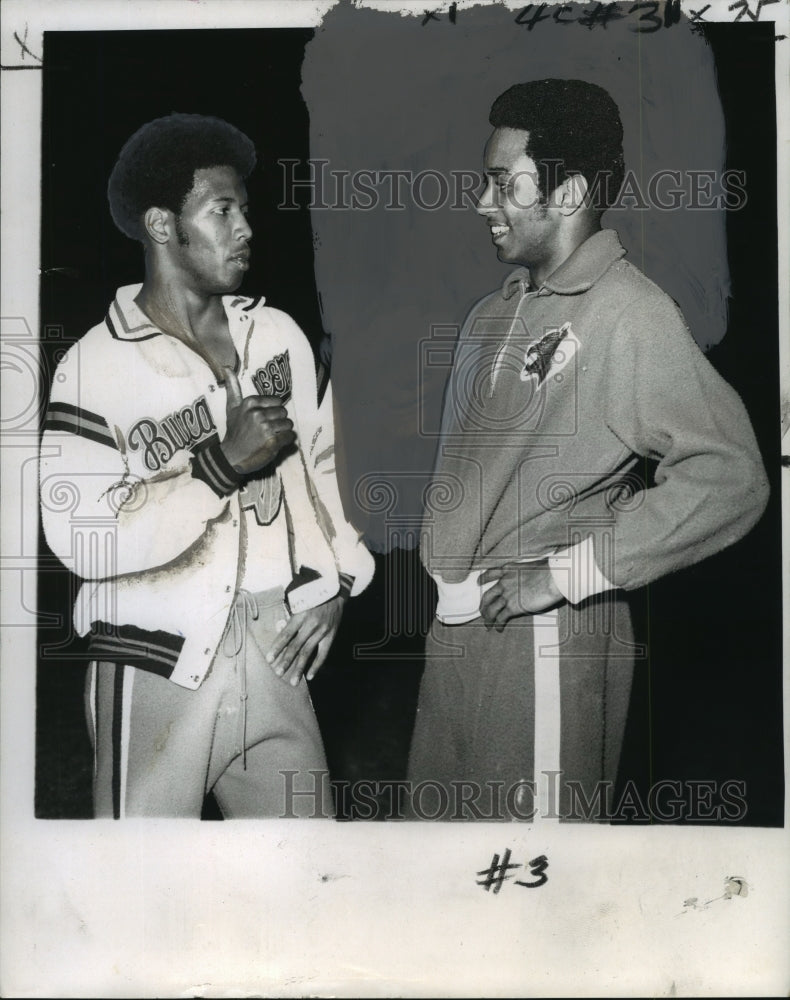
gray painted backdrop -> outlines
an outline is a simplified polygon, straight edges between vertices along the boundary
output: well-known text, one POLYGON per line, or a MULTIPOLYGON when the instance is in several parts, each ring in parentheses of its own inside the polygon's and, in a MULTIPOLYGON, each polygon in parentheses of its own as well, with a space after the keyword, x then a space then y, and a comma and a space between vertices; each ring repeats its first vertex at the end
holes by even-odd
MULTIPOLYGON (((645 193, 650 176, 660 169, 723 171, 725 138, 712 53, 686 20, 648 34, 634 29, 647 26, 631 17, 592 28, 546 20, 530 29, 515 22, 517 12, 500 7, 462 8, 453 25, 446 14, 422 27, 420 17, 341 6, 330 11, 306 49, 302 91, 309 109, 311 158, 326 160, 324 200, 333 205, 339 187, 329 171, 437 170, 450 179, 451 171, 480 171, 491 102, 513 83, 553 76, 585 79, 607 88, 621 109, 627 170, 633 171, 645 193)), ((423 490, 433 462, 447 367, 425 367, 424 347, 436 327, 459 327, 472 304, 503 281, 510 267, 498 262, 485 225, 472 208, 452 209, 452 196, 434 211, 418 207, 406 182, 400 182, 402 210, 386 208, 391 182, 366 179, 380 197, 373 210, 313 209, 315 268, 325 327, 332 337, 339 466, 348 512, 371 546, 383 551, 393 543, 388 527, 419 524, 423 490)), ((706 349, 724 336, 729 283, 724 211, 629 209, 607 211, 603 224, 617 229, 630 259, 678 302, 699 345, 706 349)), ((421 192, 424 203, 441 201, 438 181, 426 177, 421 192)), ((306 177, 305 164, 295 172, 306 177)))

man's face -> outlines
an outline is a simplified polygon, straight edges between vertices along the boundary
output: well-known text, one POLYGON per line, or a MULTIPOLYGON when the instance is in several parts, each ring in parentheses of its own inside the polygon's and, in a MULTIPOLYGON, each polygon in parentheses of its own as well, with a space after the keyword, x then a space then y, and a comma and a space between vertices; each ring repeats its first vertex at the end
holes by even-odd
POLYGON ((251 230, 246 218, 247 196, 245 185, 236 170, 227 165, 195 170, 193 185, 176 220, 177 241, 173 241, 171 261, 184 286, 200 294, 225 294, 236 290, 249 266, 251 230))
POLYGON ((496 128, 487 142, 485 152, 485 171, 487 183, 477 206, 478 213, 485 218, 501 261, 536 267, 553 256, 556 240, 556 223, 538 187, 537 164, 525 153, 528 137, 528 131, 509 128, 496 128))

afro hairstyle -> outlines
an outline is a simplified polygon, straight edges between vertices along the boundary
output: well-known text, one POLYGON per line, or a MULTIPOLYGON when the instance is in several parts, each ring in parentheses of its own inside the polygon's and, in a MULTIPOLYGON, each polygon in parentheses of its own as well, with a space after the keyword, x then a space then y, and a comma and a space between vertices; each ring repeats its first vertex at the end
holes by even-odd
POLYGON ((250 175, 256 163, 256 152, 252 141, 236 127, 218 118, 204 115, 175 113, 146 123, 128 139, 121 150, 108 182, 108 196, 111 214, 116 226, 128 237, 140 241, 144 239, 143 217, 148 208, 155 206, 179 213, 193 185, 195 170, 218 166, 232 166, 244 180, 250 175))

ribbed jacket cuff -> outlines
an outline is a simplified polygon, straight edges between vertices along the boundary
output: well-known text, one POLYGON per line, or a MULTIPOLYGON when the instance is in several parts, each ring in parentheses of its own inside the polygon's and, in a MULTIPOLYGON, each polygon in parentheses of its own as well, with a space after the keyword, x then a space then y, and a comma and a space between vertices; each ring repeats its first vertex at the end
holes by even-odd
POLYGON ((219 497, 224 498, 237 489, 245 477, 236 472, 226 459, 218 439, 214 439, 192 457, 192 476, 205 482, 219 497))
POLYGON ((594 595, 615 589, 615 585, 600 571, 595 558, 593 536, 589 536, 580 542, 555 553, 549 557, 549 567, 556 586, 569 603, 576 605, 594 595))

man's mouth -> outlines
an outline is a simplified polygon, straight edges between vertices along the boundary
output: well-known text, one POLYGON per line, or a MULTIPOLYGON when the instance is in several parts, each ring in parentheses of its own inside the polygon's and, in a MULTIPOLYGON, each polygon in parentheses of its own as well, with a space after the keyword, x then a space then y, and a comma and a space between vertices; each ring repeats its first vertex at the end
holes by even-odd
POLYGON ((246 250, 238 253, 230 257, 229 260, 238 267, 243 270, 249 269, 250 251, 246 250))
POLYGON ((496 242, 505 236, 510 231, 510 227, 506 225, 490 225, 491 236, 493 241, 496 242))

